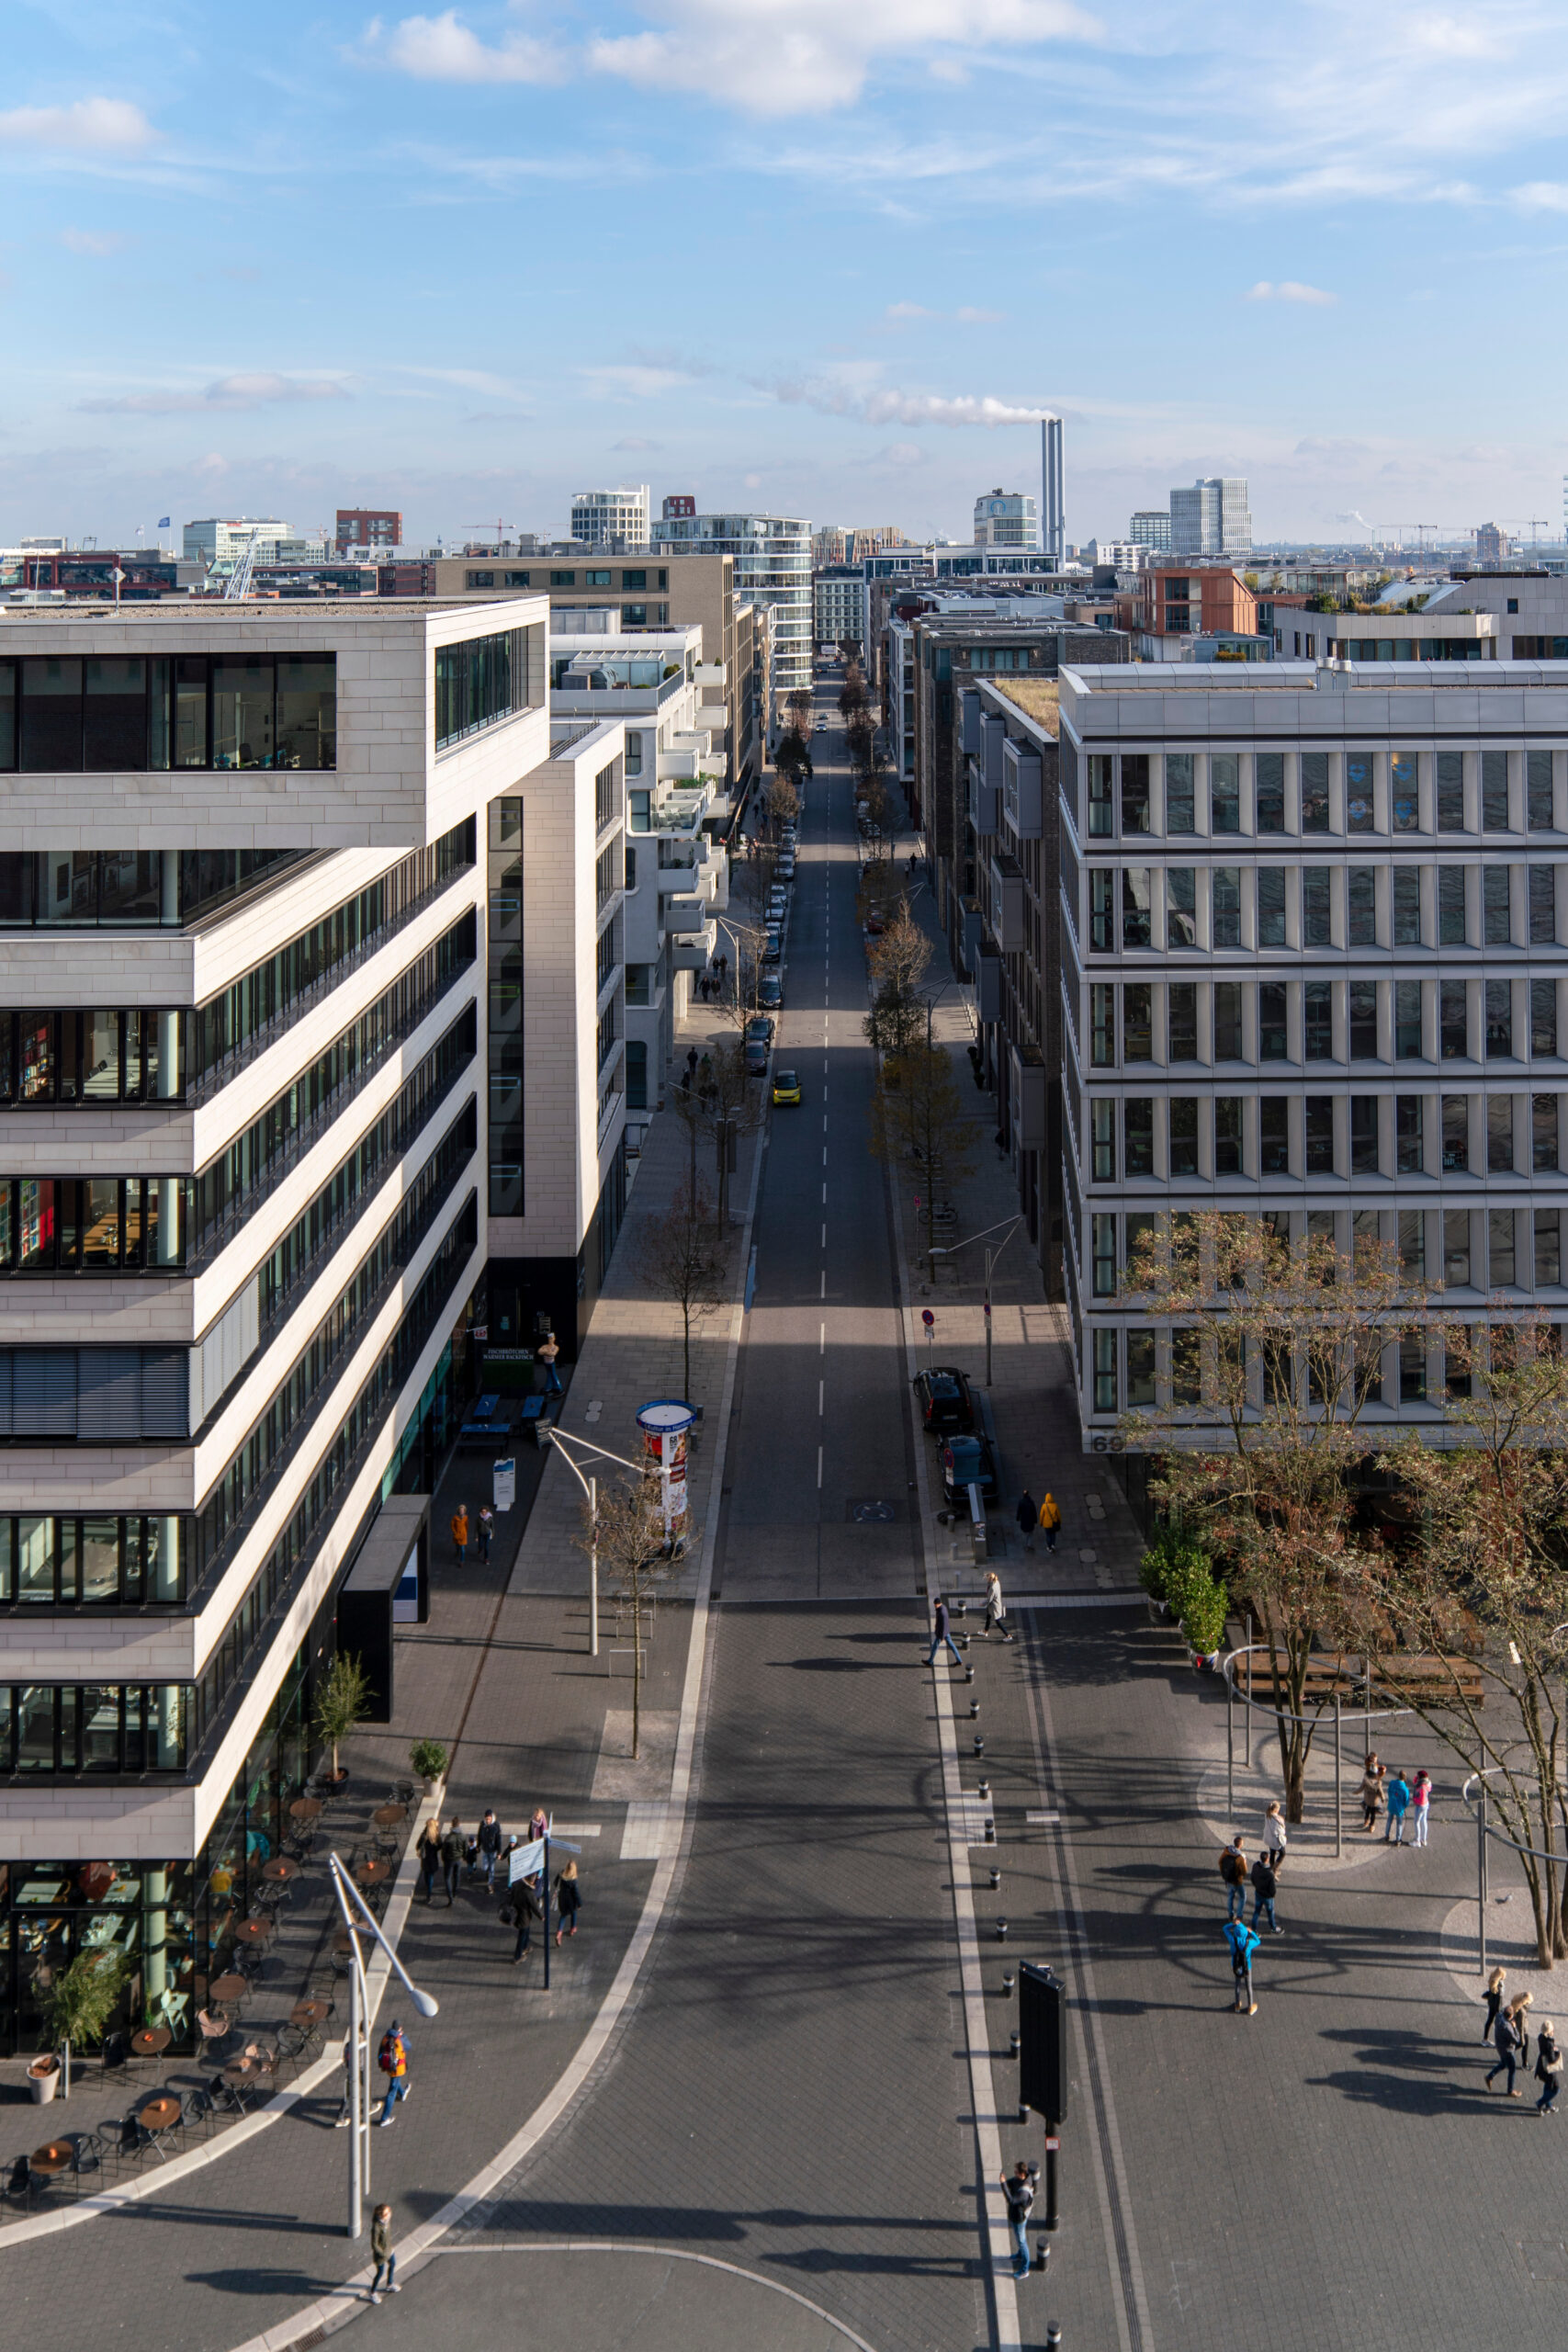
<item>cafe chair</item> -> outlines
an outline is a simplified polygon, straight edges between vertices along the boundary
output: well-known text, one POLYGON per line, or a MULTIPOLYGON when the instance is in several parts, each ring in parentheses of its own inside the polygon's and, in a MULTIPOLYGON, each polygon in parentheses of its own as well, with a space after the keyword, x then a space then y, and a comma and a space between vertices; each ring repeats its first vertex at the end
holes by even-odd
POLYGON ((6 2166, 4 2189, 0 2193, 6 2204, 29 2210, 38 2177, 32 2173, 29 2156, 24 2154, 10 2161, 6 2166))
POLYGON ((204 2086, 197 2085, 190 2087, 186 2096, 185 2119, 187 2127, 200 2125, 204 2138, 209 2137, 219 2120, 219 2111, 213 2094, 204 2086))
POLYGON ((106 2075, 111 2072, 129 2073, 130 2052, 128 2036, 122 2030, 105 2034, 101 2052, 101 2072, 106 2075))
POLYGON ((62 2141, 71 2143, 73 2153, 70 2176, 74 2188, 79 2194, 84 2177, 102 2176, 106 2153, 101 2135, 95 2132, 72 2132, 61 2135, 62 2141))
POLYGON ((103 2162, 114 2164, 117 2172, 128 2164, 139 2161, 145 2149, 145 2139, 133 2112, 123 2117, 107 2119, 101 2124, 97 2135, 103 2162))

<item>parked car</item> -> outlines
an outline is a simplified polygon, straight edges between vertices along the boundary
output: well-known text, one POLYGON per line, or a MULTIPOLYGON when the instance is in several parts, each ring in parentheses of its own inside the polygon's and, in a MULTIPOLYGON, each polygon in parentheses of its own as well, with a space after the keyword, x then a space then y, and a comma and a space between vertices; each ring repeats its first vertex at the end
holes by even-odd
POLYGON ((761 960, 763 969, 777 967, 782 959, 782 934, 777 929, 771 929, 766 933, 761 960))
POLYGON ((770 1056, 773 1034, 773 1023, 764 1016, 757 1015, 748 1020, 743 1035, 743 1046, 745 1066, 748 1075, 765 1075, 770 1056))
POLYGON ((766 1045, 771 1045, 774 1032, 774 1025, 772 1020, 759 1013, 749 1018, 745 1025, 744 1035, 747 1044, 758 1040, 766 1045))
POLYGON ((917 1406, 924 1430, 937 1439, 955 1432, 965 1433, 974 1430, 976 1419, 973 1396, 965 1375, 954 1367, 931 1366, 917 1374, 913 1383, 917 1406))
POLYGON ((795 870, 795 862, 793 853, 787 850, 780 859, 775 870, 776 876, 783 882, 793 882, 795 870))
POLYGON ((865 931, 868 936, 874 937, 882 935, 886 929, 886 922, 879 910, 873 909, 867 915, 865 922, 865 931))
POLYGON ((799 1105, 802 1101, 802 1091, 798 1075, 794 1069, 781 1069, 775 1071, 773 1087, 773 1102, 774 1105, 799 1105))
POLYGON ((949 1504, 964 1499, 970 1484, 978 1486, 983 1502, 995 1500, 998 1489, 995 1464, 988 1442, 978 1433, 954 1433, 943 1442, 941 1454, 944 1496, 949 1504))
POLYGON ((775 1011, 782 1009, 784 1002, 784 994, 781 978, 775 973, 765 973, 761 978, 758 988, 758 997, 760 1003, 775 1011))

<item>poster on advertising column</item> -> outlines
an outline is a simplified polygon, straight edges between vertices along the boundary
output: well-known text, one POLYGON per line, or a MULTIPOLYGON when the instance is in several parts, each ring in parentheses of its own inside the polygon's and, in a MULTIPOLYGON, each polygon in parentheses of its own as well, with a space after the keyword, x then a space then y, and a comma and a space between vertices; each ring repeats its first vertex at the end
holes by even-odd
POLYGON ((660 1476, 662 1521, 667 1538, 682 1531, 686 1515, 689 1433, 696 1417, 693 1408, 682 1400, 654 1400, 639 1409, 636 1419, 644 1434, 645 1448, 650 1468, 656 1468, 660 1476))

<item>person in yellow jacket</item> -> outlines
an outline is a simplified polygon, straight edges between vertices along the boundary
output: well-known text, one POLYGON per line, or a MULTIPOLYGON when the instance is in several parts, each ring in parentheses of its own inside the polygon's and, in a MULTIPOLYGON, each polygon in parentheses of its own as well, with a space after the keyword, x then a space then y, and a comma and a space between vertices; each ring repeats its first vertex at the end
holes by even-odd
POLYGON ((1052 1494, 1048 1490, 1040 1507, 1039 1524, 1044 1535, 1047 1553, 1055 1553, 1057 1534, 1062 1523, 1061 1514, 1052 1494))

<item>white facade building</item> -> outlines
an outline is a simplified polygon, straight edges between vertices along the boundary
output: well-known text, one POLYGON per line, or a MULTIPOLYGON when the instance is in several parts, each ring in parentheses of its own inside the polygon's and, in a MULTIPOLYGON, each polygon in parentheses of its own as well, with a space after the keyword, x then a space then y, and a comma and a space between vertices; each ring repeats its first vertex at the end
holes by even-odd
POLYGON ((866 629, 865 614, 865 582, 862 568, 843 565, 818 570, 813 579, 814 634, 816 644, 835 646, 848 639, 864 645, 866 629))
MULTIPOLYGON (((1134 1236, 1153 1219, 1189 1209, 1235 1208, 1270 1219, 1280 1235, 1331 1234, 1343 1250, 1363 1233, 1397 1244, 1415 1277, 1444 1283, 1447 1312, 1483 1320, 1495 1300, 1568 1316, 1562 1243, 1568 1194, 1568 663, 1275 664, 1233 675, 1210 666, 1063 670, 1060 685, 1064 1167, 1066 1274, 1087 1448, 1119 1451, 1118 1413, 1171 1399, 1171 1340, 1116 1296, 1134 1236)), ((1416 1339, 1387 1349, 1368 1440, 1438 1423, 1443 1351, 1416 1339)), ((1205 1428, 1203 1401, 1192 1393, 1193 1431, 1205 1428)))
POLYGON ((1169 551, 1176 557, 1244 558, 1250 554, 1252 539, 1247 485, 1242 478, 1211 478, 1171 492, 1169 509, 1169 551))
POLYGON ((665 517, 651 526, 650 544, 677 550, 695 548, 733 555, 735 597, 770 610, 772 624, 771 684, 775 709, 795 687, 810 690, 814 616, 812 582, 811 524, 807 520, 756 514, 702 514, 665 517))
POLYGON ((649 543, 649 488, 645 485, 574 492, 570 503, 570 540, 575 543, 598 546, 617 543, 641 548, 649 543))
POLYGON ((276 550, 283 543, 298 544, 291 524, 276 518, 212 517, 188 522, 184 526, 182 553, 184 560, 203 562, 209 568, 232 566, 254 540, 258 562, 276 560, 276 550))
POLYGON ((974 508, 974 543, 978 548, 1042 549, 1038 500, 1027 494, 1003 492, 999 487, 976 498, 974 508))

